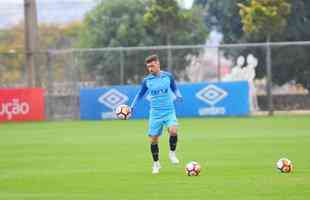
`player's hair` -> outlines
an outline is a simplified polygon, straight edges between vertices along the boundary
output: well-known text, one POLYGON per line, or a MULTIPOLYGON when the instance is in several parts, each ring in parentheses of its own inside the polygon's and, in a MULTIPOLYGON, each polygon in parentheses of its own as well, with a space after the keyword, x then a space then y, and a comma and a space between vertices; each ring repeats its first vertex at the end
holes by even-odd
POLYGON ((149 56, 145 59, 145 64, 147 64, 153 61, 155 61, 159 60, 159 59, 158 55, 154 54, 149 56))

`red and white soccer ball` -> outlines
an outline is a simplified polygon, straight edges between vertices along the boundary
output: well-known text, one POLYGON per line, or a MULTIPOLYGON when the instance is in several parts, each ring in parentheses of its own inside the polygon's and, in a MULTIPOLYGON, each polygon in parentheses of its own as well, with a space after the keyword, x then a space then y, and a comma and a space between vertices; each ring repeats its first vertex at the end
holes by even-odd
POLYGON ((201 171, 201 167, 199 163, 194 161, 189 162, 187 165, 186 163, 185 171, 188 176, 197 176, 199 175, 201 171))
POLYGON ((117 117, 118 118, 124 120, 126 120, 130 118, 131 116, 131 108, 127 105, 122 104, 122 105, 117 106, 115 112, 115 113, 117 117))
POLYGON ((277 169, 278 169, 283 173, 289 173, 293 171, 293 165, 291 161, 292 160, 290 160, 286 158, 282 158, 278 160, 276 164, 277 169))

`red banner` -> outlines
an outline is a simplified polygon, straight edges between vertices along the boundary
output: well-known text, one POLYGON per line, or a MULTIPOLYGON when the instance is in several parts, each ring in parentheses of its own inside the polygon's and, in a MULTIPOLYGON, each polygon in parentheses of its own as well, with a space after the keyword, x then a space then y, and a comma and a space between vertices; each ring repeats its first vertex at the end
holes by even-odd
POLYGON ((44 108, 45 107, 44 102, 44 89, 38 88, 26 88, 22 89, 0 89, 0 121, 37 121, 45 119, 44 108))

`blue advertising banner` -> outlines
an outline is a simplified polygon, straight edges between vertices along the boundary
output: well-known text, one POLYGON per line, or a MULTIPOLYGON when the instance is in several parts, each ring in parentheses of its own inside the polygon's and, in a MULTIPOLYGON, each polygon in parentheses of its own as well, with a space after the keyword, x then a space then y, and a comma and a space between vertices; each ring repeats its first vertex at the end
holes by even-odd
MULTIPOLYGON (((249 89, 247 81, 241 81, 239 82, 202 83, 190 84, 179 84, 178 86, 183 96, 183 102, 175 102, 176 108, 177 117, 188 117, 211 116, 243 116, 249 114, 249 89)), ((124 104, 130 105, 139 89, 141 86, 115 86, 111 87, 91 89, 80 89, 80 118, 83 120, 91 120, 110 119, 115 118, 114 111, 117 105, 124 104)), ((143 100, 139 101, 134 110, 132 118, 147 118, 149 113, 149 103, 145 96, 143 100)))

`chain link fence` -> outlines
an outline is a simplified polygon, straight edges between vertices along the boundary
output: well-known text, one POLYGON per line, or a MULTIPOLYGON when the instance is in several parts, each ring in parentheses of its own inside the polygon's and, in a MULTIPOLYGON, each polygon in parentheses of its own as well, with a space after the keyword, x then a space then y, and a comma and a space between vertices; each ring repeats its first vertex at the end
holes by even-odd
MULTIPOLYGON (((167 46, 120 48, 82 49, 54 50, 37 53, 37 66, 34 70, 35 85, 46 89, 46 114, 49 120, 79 119, 79 89, 85 87, 99 87, 115 85, 139 84, 146 74, 144 63, 145 57, 151 54, 159 55, 161 62, 162 70, 167 70, 172 72, 179 83, 213 82, 247 80, 250 86, 250 102, 252 114, 265 113, 273 114, 274 111, 301 111, 310 110, 310 60, 307 55, 310 50, 310 42, 294 42, 290 43, 274 43, 242 44, 211 46, 202 45, 192 46, 167 46)), ((11 52, 0 54, 0 88, 14 88, 27 87, 28 70, 25 64, 25 54, 11 52)))

